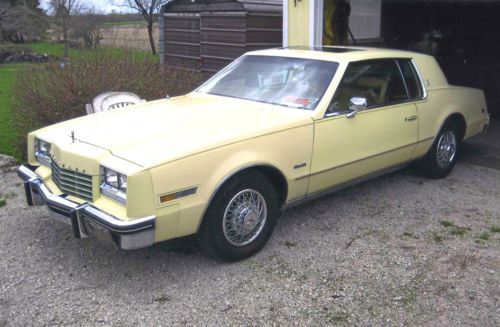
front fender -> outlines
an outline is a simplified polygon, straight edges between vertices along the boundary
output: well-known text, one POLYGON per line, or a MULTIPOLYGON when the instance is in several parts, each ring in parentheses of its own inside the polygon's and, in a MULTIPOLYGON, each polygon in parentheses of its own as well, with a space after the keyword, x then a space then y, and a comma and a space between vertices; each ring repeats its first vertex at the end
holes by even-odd
POLYGON ((196 233, 211 199, 222 183, 235 173, 249 167, 256 165, 265 165, 274 167, 284 175, 288 184, 288 199, 302 196, 307 192, 308 179, 294 180, 298 177, 309 174, 313 137, 313 128, 311 124, 245 140, 200 153, 151 169, 153 187, 156 199, 162 194, 168 194, 180 190, 196 188, 196 194, 164 203, 158 203, 158 208, 178 203, 180 210, 180 219, 176 236, 178 237, 196 233), (296 166, 302 163, 306 164, 297 169, 296 166))

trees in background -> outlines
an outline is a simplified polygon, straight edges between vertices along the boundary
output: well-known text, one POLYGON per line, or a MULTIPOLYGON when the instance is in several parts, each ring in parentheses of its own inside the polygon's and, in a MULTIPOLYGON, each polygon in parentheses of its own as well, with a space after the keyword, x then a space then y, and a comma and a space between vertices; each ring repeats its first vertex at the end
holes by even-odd
POLYGON ((96 48, 102 39, 102 36, 100 23, 100 19, 103 15, 97 11, 93 8, 88 8, 72 18, 72 22, 70 31, 69 36, 71 40, 75 40, 84 47, 88 49, 91 48, 96 48))
POLYGON ((52 12, 55 16, 55 23, 61 27, 62 33, 62 37, 64 45, 64 54, 67 58, 68 54, 68 42, 69 32, 72 25, 72 17, 80 13, 84 8, 82 0, 50 0, 49 5, 52 12))
POLYGON ((47 18, 40 6, 40 0, 0 0, 0 41, 3 40, 18 43, 29 41, 37 40, 44 37, 45 33, 49 26, 47 18))
POLYGON ((147 23, 147 27, 150 45, 152 53, 155 54, 157 53, 153 36, 153 30, 154 16, 158 14, 163 4, 164 5, 171 0, 124 0, 118 1, 112 0, 110 1, 114 4, 132 9, 140 13, 147 23))

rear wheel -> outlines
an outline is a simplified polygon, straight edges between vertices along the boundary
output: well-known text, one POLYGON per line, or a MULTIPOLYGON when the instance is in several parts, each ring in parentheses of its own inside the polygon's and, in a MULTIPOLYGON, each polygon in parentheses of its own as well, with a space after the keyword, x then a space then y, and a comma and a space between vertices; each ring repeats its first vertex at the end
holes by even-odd
POLYGON ((248 257, 259 251, 266 243, 273 231, 279 211, 279 197, 274 187, 262 173, 252 172, 232 178, 215 196, 207 211, 199 233, 199 241, 202 251, 211 256, 226 261, 237 261, 248 257))
POLYGON ((442 128, 428 153, 417 165, 420 172, 424 175, 431 178, 444 178, 450 173, 456 163, 460 140, 459 139, 458 127, 452 123, 448 123, 442 128))

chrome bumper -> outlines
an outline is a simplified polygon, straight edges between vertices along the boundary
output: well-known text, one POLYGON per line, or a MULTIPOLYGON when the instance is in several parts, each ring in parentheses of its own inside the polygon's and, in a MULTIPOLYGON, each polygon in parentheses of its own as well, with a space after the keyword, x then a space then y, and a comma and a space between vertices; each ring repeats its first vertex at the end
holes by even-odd
POLYGON ((67 199, 65 195, 54 195, 34 172, 37 167, 26 165, 21 165, 17 170, 17 174, 23 181, 28 205, 35 206, 46 205, 56 219, 71 225, 74 237, 81 238, 92 236, 98 237, 103 236, 110 238, 116 243, 119 248, 126 250, 138 249, 150 246, 154 243, 155 233, 155 216, 150 216, 127 221, 121 220, 100 210, 88 203, 80 204, 67 199))

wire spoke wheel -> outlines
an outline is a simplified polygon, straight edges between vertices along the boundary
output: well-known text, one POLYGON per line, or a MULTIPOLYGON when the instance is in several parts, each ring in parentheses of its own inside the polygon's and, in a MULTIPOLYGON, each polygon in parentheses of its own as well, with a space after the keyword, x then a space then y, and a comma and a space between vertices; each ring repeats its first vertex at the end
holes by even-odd
POLYGON ((247 245, 256 239, 262 231, 266 223, 267 215, 267 204, 262 194, 253 189, 246 189, 237 193, 229 202, 225 210, 222 222, 224 235, 227 241, 233 245, 239 247, 247 245))
POLYGON ((443 169, 447 168, 452 164, 456 154, 457 150, 457 142, 455 134, 453 131, 447 131, 441 135, 438 142, 437 147, 437 162, 439 166, 443 169))

